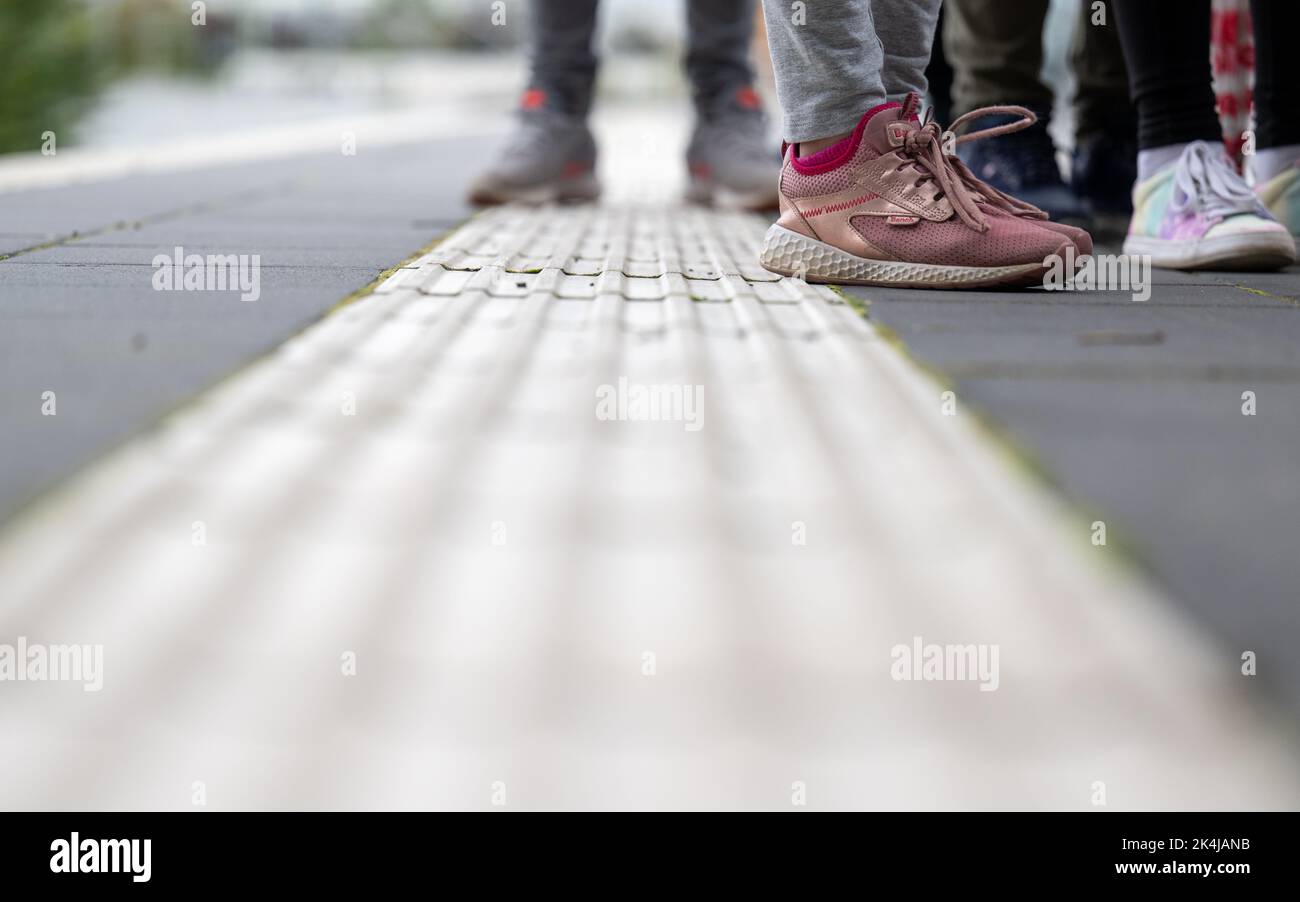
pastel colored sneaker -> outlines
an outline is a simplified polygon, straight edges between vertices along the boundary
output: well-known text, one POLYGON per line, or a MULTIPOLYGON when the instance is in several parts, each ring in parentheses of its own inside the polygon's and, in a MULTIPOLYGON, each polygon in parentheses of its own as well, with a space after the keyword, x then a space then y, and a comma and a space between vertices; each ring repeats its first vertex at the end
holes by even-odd
POLYGON ((978 203, 943 149, 941 131, 935 123, 920 124, 914 114, 916 99, 912 95, 904 104, 886 103, 865 113, 850 138, 809 157, 799 159, 796 147, 787 147, 779 184, 781 217, 768 231, 759 261, 767 270, 816 282, 935 288, 960 288, 999 285, 1022 285, 1041 282, 1054 257, 1064 257, 1072 242, 1032 221, 978 203))
POLYGON ((690 201, 722 208, 758 211, 776 209, 778 205, 776 183, 780 162, 759 97, 752 87, 746 85, 701 106, 687 152, 687 162, 690 180, 687 196, 690 201))
POLYGON ((1276 220, 1287 228, 1296 242, 1300 243, 1300 161, 1297 162, 1266 182, 1256 186, 1255 191, 1261 202, 1265 205, 1276 220))
POLYGON ((1294 264, 1296 257, 1295 244, 1286 227, 1279 224, 1232 166, 1223 149, 1199 140, 1188 145, 1175 162, 1133 187, 1134 212, 1123 248, 1125 255, 1149 255, 1154 266, 1175 269, 1269 269, 1294 264))
MULTIPOLYGON (((1064 236, 1076 246, 1076 258, 1093 254, 1093 241, 1089 232, 1083 228, 1051 219, 1048 213, 1031 203, 1008 193, 978 177, 960 156, 950 156, 950 162, 979 204, 993 207, 1005 214, 1034 221, 1039 226, 1064 236)), ((1013 133, 1034 125, 1037 115, 1026 107, 1005 105, 972 110, 953 121, 945 134, 955 134, 972 121, 993 116, 998 116, 998 124, 988 128, 972 131, 955 138, 954 146, 986 138, 1013 133)))
POLYGON ((595 141, 584 117, 574 115, 548 107, 546 91, 535 88, 526 92, 515 125, 500 156, 472 182, 468 199, 471 204, 486 205, 514 202, 528 204, 589 201, 599 197, 600 187, 594 173, 596 157, 595 141))

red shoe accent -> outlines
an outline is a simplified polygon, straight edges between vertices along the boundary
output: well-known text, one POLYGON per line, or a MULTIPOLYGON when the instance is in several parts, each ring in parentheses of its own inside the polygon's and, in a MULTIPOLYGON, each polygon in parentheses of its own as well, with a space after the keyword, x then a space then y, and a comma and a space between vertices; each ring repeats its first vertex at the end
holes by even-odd
POLYGON ((533 110, 538 109, 544 106, 547 98, 546 92, 538 88, 530 88, 523 94, 520 107, 524 110, 533 110))
POLYGON ((562 173, 562 177, 567 178, 574 178, 585 174, 590 168, 586 163, 579 161, 570 161, 565 164, 562 173))
POLYGON ((743 86, 736 91, 736 100, 742 107, 753 110, 761 109, 761 98, 752 86, 743 86))
POLYGON ((694 176, 701 178, 709 178, 711 175, 711 168, 708 164, 700 163, 692 163, 689 167, 689 172, 694 176))

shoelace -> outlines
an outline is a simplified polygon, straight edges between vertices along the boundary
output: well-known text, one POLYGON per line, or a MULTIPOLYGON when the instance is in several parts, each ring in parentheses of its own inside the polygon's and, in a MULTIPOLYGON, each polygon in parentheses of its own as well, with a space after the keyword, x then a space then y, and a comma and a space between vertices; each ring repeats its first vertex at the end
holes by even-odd
POLYGON ((1211 218, 1222 218, 1243 213, 1263 214, 1263 207, 1253 191, 1230 165, 1224 154, 1203 141, 1196 141, 1189 144, 1183 151, 1174 167, 1174 192, 1170 203, 1175 212, 1201 211, 1211 218))
MULTIPOLYGON (((970 122, 987 116, 1003 114, 1021 116, 1019 120, 969 132, 957 137, 955 143, 959 144, 1016 132, 1034 125, 1037 121, 1037 115, 1025 107, 1012 105, 1000 105, 975 109, 959 117, 950 124, 949 131, 955 134, 970 122)), ((961 159, 954 154, 950 159, 951 165, 959 174, 966 187, 975 192, 990 204, 1016 216, 1045 220, 1049 219, 1049 215, 1034 205, 1007 194, 978 178, 961 159)))
POLYGON ((946 196, 960 219, 969 227, 981 233, 988 230, 987 222, 970 193, 970 189, 960 169, 953 165, 956 159, 943 153, 942 133, 936 123, 929 121, 907 134, 902 149, 912 158, 907 162, 917 164, 926 173, 918 183, 932 176, 941 188, 940 197, 946 196))

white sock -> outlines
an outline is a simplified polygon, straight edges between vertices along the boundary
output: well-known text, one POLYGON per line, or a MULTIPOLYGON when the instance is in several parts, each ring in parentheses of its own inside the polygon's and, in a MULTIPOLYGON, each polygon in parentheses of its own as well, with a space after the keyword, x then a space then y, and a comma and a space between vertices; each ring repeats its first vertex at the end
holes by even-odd
POLYGON ((1255 184, 1261 184, 1274 178, 1284 170, 1296 164, 1300 159, 1300 144, 1294 144, 1257 150, 1251 159, 1251 169, 1254 175, 1255 184))
MULTIPOLYGON (((1138 180, 1142 182, 1175 163, 1190 142, 1140 150, 1138 154, 1138 180)), ((1235 166, 1230 159, 1222 142, 1216 141, 1207 141, 1213 150, 1216 150, 1221 159, 1235 170, 1235 166)))
POLYGON ((1154 148, 1140 150, 1138 154, 1138 181, 1145 181, 1176 161, 1189 144, 1181 143, 1154 148))

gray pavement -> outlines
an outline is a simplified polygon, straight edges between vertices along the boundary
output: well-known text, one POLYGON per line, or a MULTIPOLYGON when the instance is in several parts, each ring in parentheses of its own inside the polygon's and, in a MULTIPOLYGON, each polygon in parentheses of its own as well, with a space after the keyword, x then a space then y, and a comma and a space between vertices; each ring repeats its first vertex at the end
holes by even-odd
POLYGON ((364 148, 355 156, 324 154, 181 172, 153 174, 0 195, 0 262, 0 435, 4 435, 4 462, 0 469, 0 522, 54 482, 256 356, 266 352, 467 216, 455 174, 473 166, 477 155, 469 142, 446 140, 364 148), (262 297, 255 303, 241 303, 237 295, 215 292, 157 292, 151 289, 152 258, 179 245, 192 254, 260 254, 262 297), (56 392, 57 416, 40 414, 44 391, 56 392))
POLYGON ((1125 292, 940 292, 852 289, 851 294, 869 301, 869 318, 894 331, 915 358, 954 381, 959 398, 1009 434, 1074 502, 1107 523, 1111 539, 1123 542, 1232 650, 1257 652, 1259 680, 1286 694, 1292 705, 1300 709, 1300 574, 1300 268, 1278 273, 1180 273, 1156 271, 1151 299, 1135 303, 1125 292), (1242 393, 1255 392, 1256 414, 1244 416, 1242 393))

